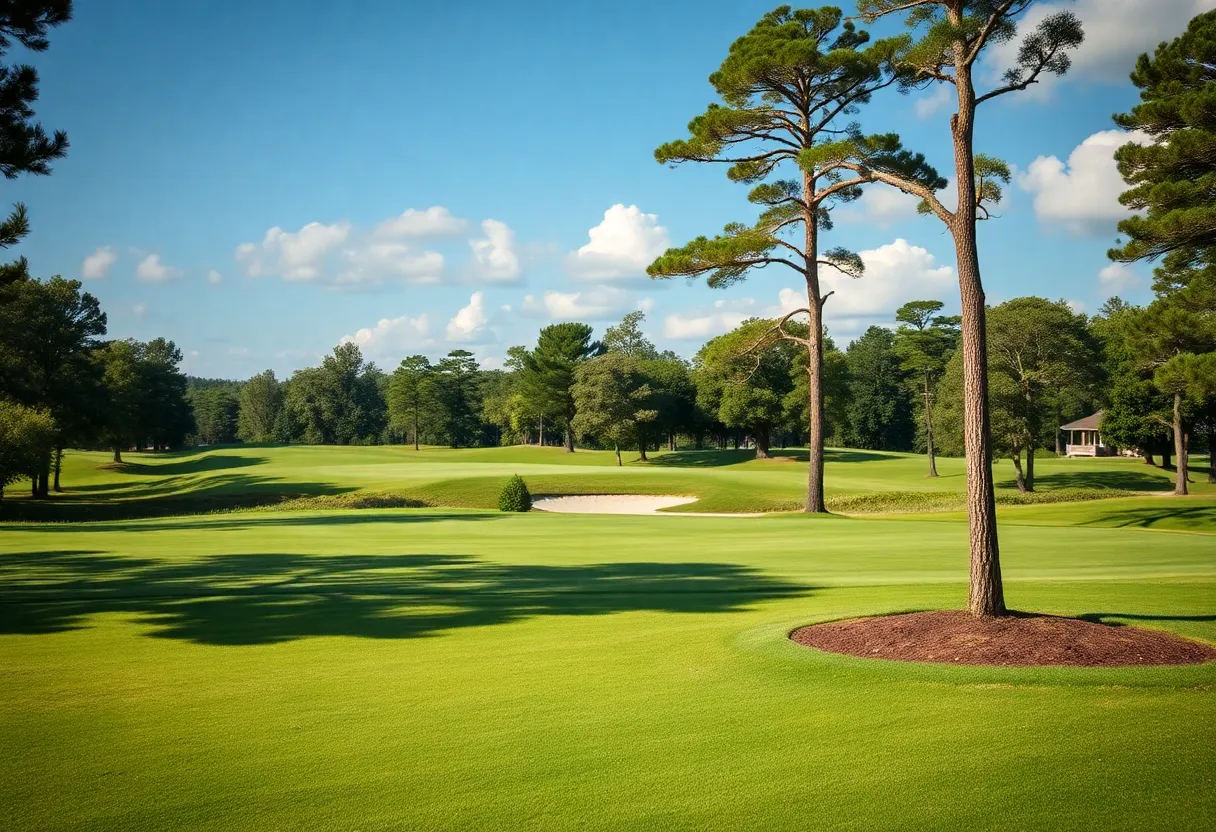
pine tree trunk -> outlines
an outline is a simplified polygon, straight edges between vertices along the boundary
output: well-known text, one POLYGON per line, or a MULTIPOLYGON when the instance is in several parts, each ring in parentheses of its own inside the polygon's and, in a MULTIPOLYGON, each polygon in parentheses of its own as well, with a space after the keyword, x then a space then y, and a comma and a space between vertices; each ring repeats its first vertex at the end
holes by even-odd
POLYGON ((1027 447, 1026 470, 1025 474, 1026 486, 1026 491, 1030 492, 1034 492, 1034 481, 1035 447, 1033 443, 1027 447))
POLYGON ((1172 457, 1171 452, 1167 447, 1161 453, 1162 459, 1161 466, 1164 471, 1170 467, 1170 462, 1172 457))
POLYGON ((924 396, 925 403, 924 410, 925 429, 929 470, 927 477, 936 479, 939 475, 936 469, 932 414, 932 395, 930 391, 928 378, 926 378, 924 396))
POLYGON ((572 428, 569 426, 574 414, 570 414, 566 422, 565 435, 564 439, 566 452, 573 453, 575 449, 574 446, 574 440, 572 428))
POLYGON ((640 428, 637 433, 640 456, 640 461, 648 462, 647 449, 648 440, 643 431, 640 428))
MULTIPOLYGON (((817 254, 818 248, 818 233, 817 218, 813 209, 805 212, 804 219, 805 231, 806 279, 809 315, 808 328, 808 474, 805 513, 827 513, 824 495, 824 397, 823 393, 822 310, 823 304, 818 276, 817 254)), ((804 170, 803 177, 803 198, 809 204, 815 189, 814 179, 804 170)))
POLYGON ((1146 451, 1142 452, 1144 463, 1151 466, 1154 465, 1153 456, 1150 452, 1146 451))
POLYGON ((975 617, 998 616, 1005 613, 995 507, 989 411, 985 297, 980 272, 976 233, 975 175, 973 149, 975 98, 970 65, 966 61, 963 43, 955 41, 954 50, 958 111, 951 119, 958 201, 950 229, 955 242, 962 314, 961 333, 964 385, 964 435, 966 455, 970 563, 969 610, 975 617))
POLYGON ((1176 393, 1174 397, 1172 426, 1174 437, 1174 449, 1176 460, 1175 488, 1173 494, 1180 496, 1188 495, 1187 478, 1187 453, 1185 437, 1182 425, 1182 395, 1176 393))
POLYGON ((539 417, 538 440, 538 445, 543 448, 544 444, 544 420, 543 415, 539 417))
POLYGON ((619 442, 614 442, 614 446, 616 458, 617 463, 618 467, 622 467, 622 462, 619 444, 619 442))
POLYGON ((117 445, 113 445, 113 462, 119 464, 123 462, 121 454, 121 448, 117 445))
POLYGON ((668 450, 672 452, 677 451, 676 442, 676 435, 674 433, 670 434, 669 433, 668 450))

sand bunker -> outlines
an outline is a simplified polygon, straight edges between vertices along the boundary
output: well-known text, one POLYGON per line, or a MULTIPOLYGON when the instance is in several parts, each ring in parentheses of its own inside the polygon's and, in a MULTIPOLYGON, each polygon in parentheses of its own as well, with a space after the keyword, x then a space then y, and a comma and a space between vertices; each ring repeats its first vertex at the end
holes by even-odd
MULTIPOLYGON (((661 509, 697 502, 697 497, 666 495, 631 495, 576 495, 533 498, 533 506, 536 510, 561 513, 652 515, 659 514, 661 509)), ((760 516, 755 514, 721 514, 686 512, 673 513, 667 511, 666 516, 698 516, 749 517, 760 516)))

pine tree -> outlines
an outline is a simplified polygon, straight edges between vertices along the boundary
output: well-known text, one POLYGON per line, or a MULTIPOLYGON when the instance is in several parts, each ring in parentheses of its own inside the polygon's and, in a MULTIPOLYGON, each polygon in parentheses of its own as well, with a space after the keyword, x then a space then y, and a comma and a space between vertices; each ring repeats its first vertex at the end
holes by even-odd
POLYGON ((1216 10, 1194 17, 1183 36, 1159 46, 1151 57, 1142 53, 1130 78, 1140 90, 1141 102, 1128 113, 1114 116, 1119 127, 1146 132, 1155 140, 1147 145, 1131 143, 1119 148, 1115 156, 1120 172, 1130 188, 1119 197, 1122 204, 1142 213, 1119 222, 1119 230, 1130 239, 1108 253, 1117 262, 1160 259, 1155 289, 1167 293, 1202 277, 1211 287, 1216 281, 1216 202, 1212 196, 1216 189, 1216 10))
POLYGON ((728 178, 753 185, 747 200, 763 208, 755 223, 731 223, 715 238, 699 237, 662 255, 647 269, 652 278, 707 275, 710 287, 723 287, 744 279, 752 269, 778 266, 791 269, 805 281, 808 304, 776 321, 764 341, 779 338, 801 344, 808 352, 809 463, 806 512, 825 512, 823 485, 825 421, 824 413, 823 306, 829 295, 821 290, 819 268, 824 265, 854 279, 865 270, 859 256, 840 247, 822 251, 820 232, 831 229, 830 206, 859 198, 861 185, 874 180, 868 168, 891 169, 933 190, 946 184, 922 157, 903 152, 896 135, 863 136, 855 124, 844 124, 841 118, 854 115, 875 91, 901 82, 893 67, 900 41, 882 40, 863 49, 870 39, 834 7, 795 10, 783 5, 763 17, 748 33, 734 42, 719 69, 709 79, 721 99, 689 123, 690 138, 661 145, 654 154, 660 163, 728 163, 728 178), (810 330, 802 337, 786 326, 793 315, 807 314, 810 330), (860 163, 851 173, 840 163, 846 158, 860 163), (796 179, 775 178, 789 167, 796 179), (801 238, 796 244, 784 237, 793 232, 801 238))
POLYGON ((859 0, 858 9, 868 23, 892 14, 906 14, 908 48, 896 58, 900 71, 918 85, 951 84, 957 94, 957 110, 948 119, 958 188, 956 207, 949 209, 936 197, 935 189, 893 171, 874 171, 875 178, 922 199, 922 209, 941 219, 955 240, 962 316, 961 330, 970 561, 969 610, 976 616, 1001 615, 1005 610, 996 522, 988 400, 985 298, 980 272, 976 222, 990 215, 986 207, 999 201, 1002 186, 1010 177, 1007 165, 974 152, 974 136, 978 107, 1003 95, 1026 89, 1045 75, 1062 75, 1070 66, 1069 50, 1079 45, 1083 37, 1079 20, 1069 10, 1050 13, 1019 45, 1015 66, 1006 71, 998 85, 984 93, 976 93, 974 68, 989 46, 1007 42, 1017 34, 1017 20, 1035 0, 859 0))

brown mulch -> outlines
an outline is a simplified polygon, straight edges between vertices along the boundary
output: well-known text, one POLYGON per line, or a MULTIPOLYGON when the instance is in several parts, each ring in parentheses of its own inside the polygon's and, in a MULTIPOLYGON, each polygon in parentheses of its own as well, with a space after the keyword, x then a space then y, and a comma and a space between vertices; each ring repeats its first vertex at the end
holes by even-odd
POLYGON ((798 644, 831 652, 871 658, 919 662, 1005 666, 1086 666, 1097 667, 1198 664, 1216 660, 1216 647, 1164 632, 1131 626, 1118 626, 1071 618, 1015 613, 1000 618, 979 619, 960 609, 891 615, 838 621, 802 627, 792 632, 789 637, 798 644))

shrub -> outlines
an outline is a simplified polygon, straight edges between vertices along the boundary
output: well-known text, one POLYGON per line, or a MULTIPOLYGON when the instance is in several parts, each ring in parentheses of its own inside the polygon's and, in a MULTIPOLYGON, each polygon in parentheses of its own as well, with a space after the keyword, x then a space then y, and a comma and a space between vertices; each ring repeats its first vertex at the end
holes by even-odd
POLYGON ((505 512, 528 512, 532 506, 532 501, 530 493, 523 479, 518 475, 514 475, 508 481, 499 496, 498 503, 499 510, 505 512))

